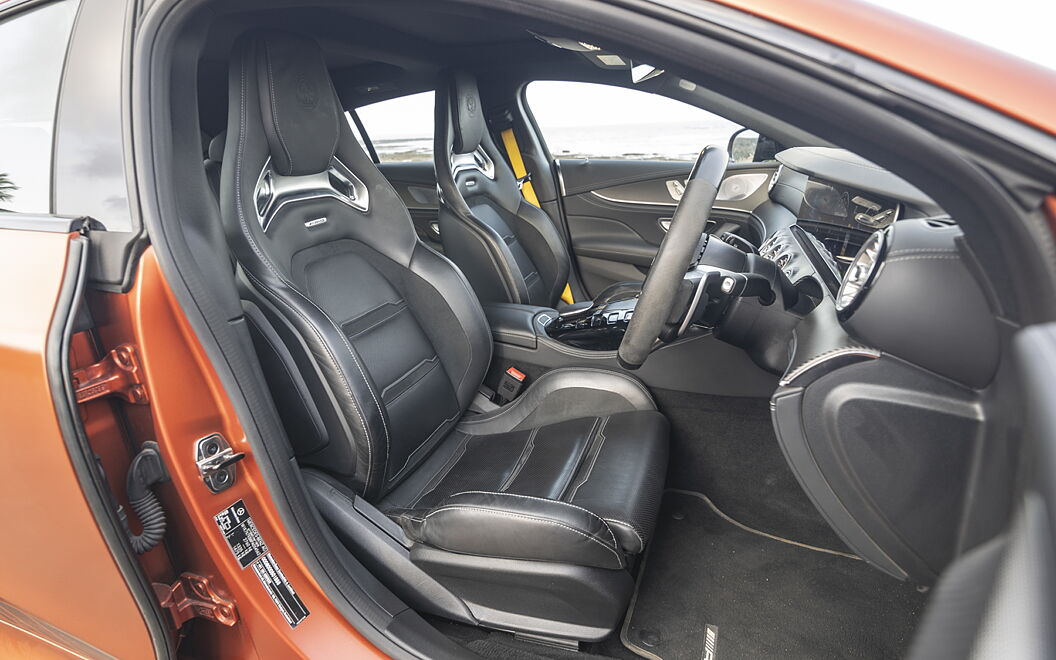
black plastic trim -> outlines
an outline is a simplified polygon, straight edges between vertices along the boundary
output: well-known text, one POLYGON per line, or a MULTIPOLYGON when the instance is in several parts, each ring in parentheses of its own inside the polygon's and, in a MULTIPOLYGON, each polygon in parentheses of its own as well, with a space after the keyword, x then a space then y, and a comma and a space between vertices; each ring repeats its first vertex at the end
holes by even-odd
POLYGON ((789 226, 789 231, 796 239, 802 250, 806 252, 817 273, 830 293, 835 297, 841 285, 841 280, 837 273, 834 273, 807 234, 806 230, 798 225, 789 226))
POLYGON ((829 485, 809 448, 802 425, 801 408, 804 390, 800 387, 779 389, 771 400, 771 415, 782 452, 799 482, 808 486, 803 489, 832 528, 848 546, 871 565, 900 580, 906 580, 908 575, 869 535, 850 512, 829 485))

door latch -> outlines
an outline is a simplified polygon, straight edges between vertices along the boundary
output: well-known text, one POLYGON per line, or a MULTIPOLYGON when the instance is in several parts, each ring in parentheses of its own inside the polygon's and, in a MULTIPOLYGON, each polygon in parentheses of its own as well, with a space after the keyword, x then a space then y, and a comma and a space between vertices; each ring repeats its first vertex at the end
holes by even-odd
POLYGON ((206 486, 214 493, 218 493, 228 488, 234 483, 236 474, 236 463, 245 458, 246 454, 234 452, 225 439, 219 434, 214 433, 199 440, 196 444, 196 463, 201 477, 206 486))
POLYGON ((202 618, 227 626, 234 626, 238 621, 238 614, 233 601, 220 595, 208 578, 185 571, 172 585, 153 583, 153 588, 161 606, 169 610, 176 629, 192 618, 202 618))

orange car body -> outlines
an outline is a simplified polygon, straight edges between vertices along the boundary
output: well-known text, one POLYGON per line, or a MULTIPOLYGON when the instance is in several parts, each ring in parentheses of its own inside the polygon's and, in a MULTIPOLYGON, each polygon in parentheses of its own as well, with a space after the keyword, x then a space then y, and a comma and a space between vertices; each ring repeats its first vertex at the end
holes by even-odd
MULTIPOLYGON (((382 655, 328 601, 297 553, 266 488, 224 388, 170 292, 151 249, 141 256, 134 286, 127 294, 94 293, 90 301, 107 345, 137 344, 151 405, 129 423, 159 440, 173 479, 160 490, 177 536, 199 541, 180 547, 183 562, 210 578, 212 586, 238 604, 239 626, 208 628, 209 653, 221 657, 366 657, 382 655), (251 571, 242 571, 212 525, 215 503, 207 498, 192 464, 173 452, 189 451, 193 440, 218 427, 237 450, 249 454, 231 495, 247 503, 267 544, 313 615, 294 629, 281 620, 251 571)), ((57 419, 46 364, 47 339, 74 235, 0 229, 0 377, 5 384, 0 413, 6 421, 5 456, 0 467, 0 530, 19 543, 0 542, 0 658, 91 657, 146 658, 153 654, 147 626, 86 503, 57 419)), ((1052 134, 1056 134, 1056 73, 878 8, 845 0, 720 0, 724 4, 808 34, 909 73, 1052 134)), ((102 400, 80 407, 95 450, 104 464, 128 461, 113 410, 102 400)), ((145 559, 151 581, 165 585, 176 578, 164 549, 156 548, 145 559)), ((83 367, 102 358, 86 340, 74 338, 71 367, 83 367)), ((1056 224, 1056 200, 1047 207, 1056 224)))
POLYGON ((989 107, 1050 133, 1056 134, 1056 71, 1035 64, 879 7, 853 1, 825 0, 800 0, 796 2, 777 0, 718 0, 724 4, 786 26, 888 65, 989 107))

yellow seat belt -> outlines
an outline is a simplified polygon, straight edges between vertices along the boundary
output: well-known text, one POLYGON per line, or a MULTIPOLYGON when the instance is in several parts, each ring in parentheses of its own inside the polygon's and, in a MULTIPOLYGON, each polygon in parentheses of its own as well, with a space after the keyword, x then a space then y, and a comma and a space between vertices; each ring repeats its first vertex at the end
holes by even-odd
MULTIPOLYGON (((502 140, 514 174, 518 181, 522 195, 527 202, 537 207, 541 207, 527 172, 516 138, 513 128, 509 127, 501 132, 502 140)), ((574 299, 570 286, 567 282, 561 296, 561 300, 568 304, 574 304, 574 299)))

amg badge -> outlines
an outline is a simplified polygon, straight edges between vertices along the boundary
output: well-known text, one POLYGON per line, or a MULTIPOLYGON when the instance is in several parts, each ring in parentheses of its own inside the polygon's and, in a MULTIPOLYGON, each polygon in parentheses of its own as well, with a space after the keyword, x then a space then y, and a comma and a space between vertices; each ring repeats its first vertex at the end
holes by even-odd
POLYGON ((312 228, 323 224, 327 222, 327 217, 321 217, 315 219, 309 220, 304 223, 305 228, 312 228))

